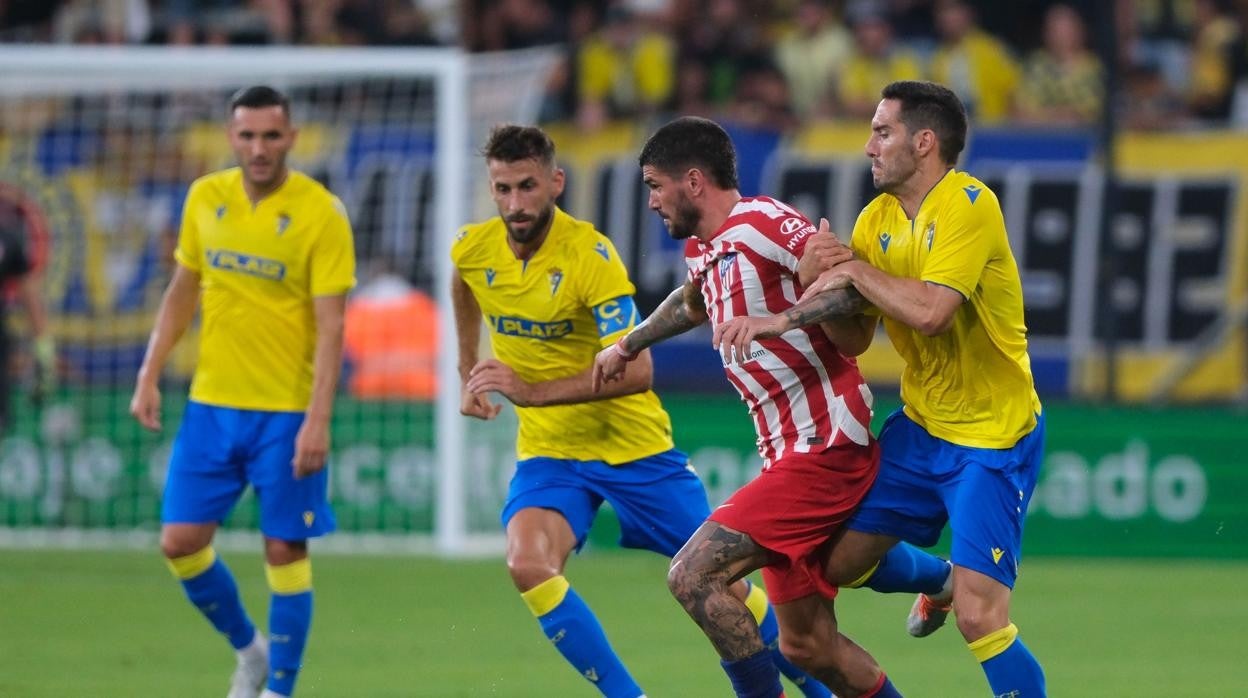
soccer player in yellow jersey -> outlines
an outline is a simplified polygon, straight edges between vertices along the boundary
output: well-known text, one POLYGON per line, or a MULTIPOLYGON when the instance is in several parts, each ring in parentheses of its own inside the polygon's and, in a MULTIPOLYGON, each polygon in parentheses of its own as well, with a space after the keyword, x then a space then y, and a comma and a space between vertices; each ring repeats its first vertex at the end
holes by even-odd
POLYGON ((162 504, 161 550, 191 601, 236 649, 238 662, 229 697, 291 696, 312 618, 312 581, 307 539, 331 532, 336 527, 327 499, 326 461, 330 442, 329 425, 341 361, 345 296, 355 283, 352 232, 341 202, 317 182, 284 163, 296 137, 286 97, 269 87, 257 86, 238 91, 229 104, 228 138, 240 166, 204 176, 192 184, 184 208, 173 277, 165 293, 138 377, 129 410, 145 428, 161 429, 161 401, 158 380, 169 353, 202 305, 199 356, 184 417, 173 447, 162 504), (272 591, 267 638, 257 631, 243 608, 232 574, 212 549, 213 534, 250 483, 259 502, 268 583, 272 591))
POLYGON ((830 289, 851 289, 874 307, 859 317, 862 333, 873 333, 880 318, 905 364, 901 379, 902 408, 888 418, 881 431, 881 473, 833 551, 828 568, 831 580, 842 584, 863 576, 899 539, 927 547, 935 543, 946 521, 952 530, 952 588, 934 597, 919 596, 908 622, 910 633, 922 637, 942 625, 951 607, 957 611, 957 625, 984 671, 994 696, 1037 698, 1045 695, 1044 673, 1009 619, 1009 602, 1018 571, 1023 524, 1043 456, 1044 420, 1030 370, 1020 275, 1010 248, 999 201, 982 182, 953 168, 966 141, 967 117, 960 100, 946 87, 928 82, 902 81, 884 87, 866 148, 875 185, 882 193, 863 209, 854 227, 850 253, 830 234, 808 243, 799 275, 807 287, 801 302, 782 315, 736 320, 715 335, 716 344, 742 350, 754 339, 839 316, 840 294, 821 293, 830 289))
MULTIPOLYGON (((612 243, 589 223, 574 219, 555 205, 566 177, 556 164, 554 144, 539 128, 508 125, 495 128, 483 150, 498 216, 461 229, 452 248, 453 271, 452 289, 462 383, 462 414, 492 420, 502 407, 491 402, 487 393, 496 392, 514 403, 518 415, 517 466, 501 516, 507 539, 507 565, 516 588, 554 646, 576 670, 610 698, 636 698, 644 693, 613 651, 597 619, 562 574, 569 555, 582 546, 599 506, 608 500, 620 518, 622 545, 673 556, 710 513, 705 489, 684 454, 674 448, 669 417, 650 388, 652 367, 648 351, 639 355, 627 376, 595 393, 590 379, 596 352, 612 345, 638 322, 633 287, 612 243), (484 318, 495 358, 478 361, 479 331, 484 318)), ((778 649, 778 625, 761 589, 739 580, 732 591, 749 606, 778 667, 809 696, 829 696, 827 689, 784 660, 778 649)))

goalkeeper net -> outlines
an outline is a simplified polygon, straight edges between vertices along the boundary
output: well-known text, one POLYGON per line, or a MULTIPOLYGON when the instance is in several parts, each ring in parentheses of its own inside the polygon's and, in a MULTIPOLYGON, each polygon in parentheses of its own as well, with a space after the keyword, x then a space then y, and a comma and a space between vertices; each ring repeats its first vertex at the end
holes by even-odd
MULTIPOLYGON (((317 547, 435 550, 449 554, 500 549, 497 516, 514 461, 514 416, 507 410, 497 422, 471 424, 459 414, 455 343, 448 291, 449 243, 460 224, 490 215, 489 202, 471 187, 481 163, 472 154, 494 122, 533 122, 555 54, 544 50, 473 57, 452 49, 341 50, 321 49, 240 49, 210 50, 12 47, 0 53, 0 223, 22 237, 36 258, 59 354, 60 382, 51 398, 34 405, 22 388, 30 369, 20 311, 3 318, 13 337, 11 419, 0 445, 0 544, 150 545, 159 526, 159 505, 168 457, 195 362, 196 329, 181 340, 163 376, 164 432, 147 434, 128 415, 128 398, 163 289, 170 275, 181 206, 192 179, 234 163, 222 128, 229 94, 246 85, 269 84, 287 93, 300 134, 289 162, 327 185, 346 204, 355 230, 359 285, 348 302, 347 363, 334 415, 330 479, 339 532, 317 547)), ((256 503, 248 493, 223 527, 222 540, 249 539, 258 526, 256 503)))

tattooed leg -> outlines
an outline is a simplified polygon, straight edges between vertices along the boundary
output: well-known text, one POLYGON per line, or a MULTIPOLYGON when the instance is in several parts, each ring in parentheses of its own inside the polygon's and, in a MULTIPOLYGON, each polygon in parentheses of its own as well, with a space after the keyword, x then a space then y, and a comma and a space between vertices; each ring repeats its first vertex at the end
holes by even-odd
POLYGON ((722 658, 731 661, 747 658, 764 650, 756 622, 746 605, 729 591, 729 585, 750 572, 764 566, 771 554, 745 534, 723 526, 713 521, 705 521, 673 559, 668 576, 668 585, 673 594, 707 636, 722 658))

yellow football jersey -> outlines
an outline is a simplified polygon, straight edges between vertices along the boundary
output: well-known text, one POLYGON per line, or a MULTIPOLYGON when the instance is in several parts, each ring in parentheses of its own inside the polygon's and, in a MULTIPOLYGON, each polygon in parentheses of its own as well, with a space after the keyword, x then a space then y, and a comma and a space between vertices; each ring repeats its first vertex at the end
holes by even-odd
POLYGON ((908 219, 896 196, 883 193, 864 208, 855 225, 851 245, 858 257, 893 276, 919 279, 953 288, 967 300, 955 313, 951 330, 931 338, 897 321, 884 317, 886 331, 905 364, 901 381, 901 394, 907 414, 934 436, 966 447, 1009 448, 1033 429, 1041 406, 1033 384, 1027 345, 1020 274, 1010 248, 999 202, 994 193, 971 175, 951 170, 925 197, 914 220, 908 219))
POLYGON ((341 202, 316 181, 294 170, 277 190, 253 205, 244 191, 241 170, 234 168, 203 176, 192 184, 186 201, 175 258, 181 265, 200 275, 202 322, 199 356, 190 391, 192 401, 234 408, 279 411, 305 411, 311 394, 316 336, 313 297, 344 294, 354 286, 355 262, 351 228, 341 202))
MULTIPOLYGON (((482 309, 495 357, 513 369, 525 382, 538 382, 574 375, 590 368, 599 349, 613 344, 638 322, 632 299, 635 290, 611 242, 591 225, 556 209, 548 236, 536 253, 526 261, 518 261, 508 245, 505 224, 500 217, 462 227, 452 248, 452 259, 482 309)), ((653 391, 581 404, 518 408, 517 458, 547 457, 580 460, 600 460, 615 465, 657 454, 673 448, 670 419, 653 391)))

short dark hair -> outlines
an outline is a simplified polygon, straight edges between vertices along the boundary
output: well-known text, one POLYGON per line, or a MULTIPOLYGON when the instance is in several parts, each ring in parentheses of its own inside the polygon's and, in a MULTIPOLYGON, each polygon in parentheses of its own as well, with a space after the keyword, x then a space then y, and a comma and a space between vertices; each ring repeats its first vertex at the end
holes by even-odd
POLYGON ((714 184, 724 189, 737 189, 738 185, 735 148, 726 131, 714 121, 700 117, 684 116, 669 122, 657 130, 646 142, 639 156, 639 166, 651 166, 666 174, 675 175, 694 167, 703 170, 714 184))
POLYGON ((897 81, 886 86, 881 93, 883 99, 890 99, 900 101, 900 118, 911 134, 926 128, 932 130, 937 138, 939 155, 947 165, 953 166, 966 145, 968 122, 965 107, 953 91, 938 83, 923 81, 897 81))
POLYGON ((233 94, 229 102, 229 113, 231 117, 237 108, 260 108, 276 106, 280 107, 286 116, 290 117, 290 105, 289 100, 283 93, 267 85, 256 85, 243 88, 233 94))
POLYGON ((540 128, 533 126, 524 126, 513 124, 502 124, 493 128, 485 145, 480 149, 480 154, 487 159, 510 163, 531 159, 537 160, 540 164, 548 168, 553 168, 555 164, 555 145, 548 135, 540 128))

